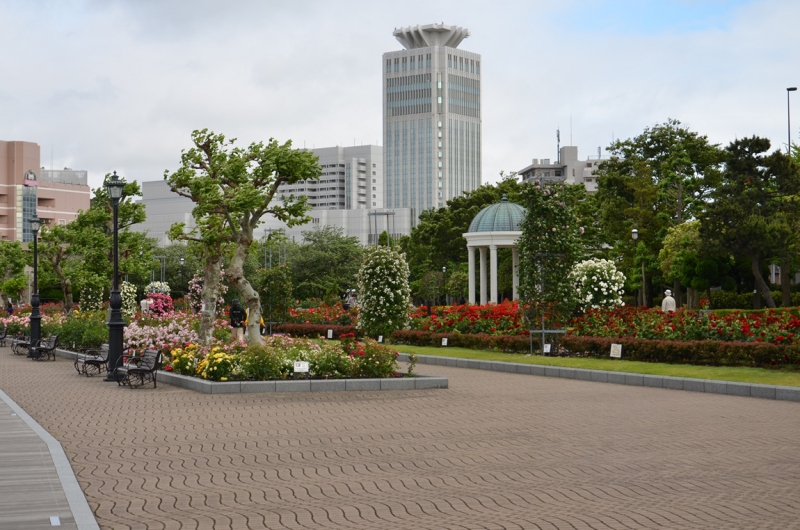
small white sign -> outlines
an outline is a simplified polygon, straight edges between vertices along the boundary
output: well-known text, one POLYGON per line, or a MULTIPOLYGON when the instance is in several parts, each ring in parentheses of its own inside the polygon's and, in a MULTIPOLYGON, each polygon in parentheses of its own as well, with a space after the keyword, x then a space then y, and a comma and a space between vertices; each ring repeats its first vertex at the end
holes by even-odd
POLYGON ((615 358, 621 358, 622 354, 622 345, 620 344, 612 344, 611 346, 610 357, 615 358))
POLYGON ((379 343, 383 343, 383 335, 380 335, 378 338, 377 342, 379 343))
POLYGON ((308 373, 309 371, 309 363, 305 361, 295 361, 294 364, 294 372, 297 373, 308 373))
POLYGON ((448 338, 444 337, 446 338, 442 338, 442 346, 447 346, 448 344, 448 338))
POLYGON ((329 339, 333 339, 334 333, 332 329, 328 329, 330 330, 327 330, 327 338, 329 339))
POLYGON ((551 346, 553 346, 549 343, 545 343, 543 347, 543 353, 550 353, 551 351, 551 346))

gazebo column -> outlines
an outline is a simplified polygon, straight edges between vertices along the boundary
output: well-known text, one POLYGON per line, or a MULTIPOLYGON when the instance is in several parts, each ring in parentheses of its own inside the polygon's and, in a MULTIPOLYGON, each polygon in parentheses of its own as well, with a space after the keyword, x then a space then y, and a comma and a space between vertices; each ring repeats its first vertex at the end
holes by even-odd
POLYGON ((479 280, 480 286, 480 302, 482 306, 488 303, 487 296, 487 247, 479 247, 480 257, 480 276, 479 280))
POLYGON ((512 249, 512 261, 513 293, 513 299, 518 301, 519 297, 519 253, 518 249, 515 245, 512 249))
POLYGON ((467 247, 468 253, 468 298, 470 304, 475 304, 475 260, 474 247, 469 246, 467 247))
POLYGON ((497 245, 490 245, 490 268, 491 284, 490 303, 497 303, 498 286, 497 257, 497 245))

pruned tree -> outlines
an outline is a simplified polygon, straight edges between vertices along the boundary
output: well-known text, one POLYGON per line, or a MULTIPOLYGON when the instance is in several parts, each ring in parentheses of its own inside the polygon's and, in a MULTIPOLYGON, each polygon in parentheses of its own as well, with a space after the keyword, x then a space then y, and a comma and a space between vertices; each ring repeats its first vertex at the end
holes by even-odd
MULTIPOLYGON (((259 294, 244 275, 244 263, 254 239, 253 232, 265 215, 271 215, 291 226, 308 222, 306 197, 288 196, 275 201, 279 186, 319 177, 321 173, 316 156, 310 151, 292 149, 290 141, 280 144, 275 140, 250 144, 247 148, 235 147, 236 139, 226 140, 225 136, 203 129, 192 133, 193 147, 182 152, 180 168, 171 174, 167 169, 164 176, 172 191, 190 199, 196 204, 192 212, 198 226, 194 237, 212 246, 206 258, 206 279, 218 277, 222 262, 224 246, 230 243, 232 253, 226 271, 226 279, 241 295, 249 313, 246 337, 250 344, 260 343, 259 325, 261 313, 259 294)), ((212 303, 218 298, 218 292, 205 294, 205 289, 213 290, 213 280, 204 284, 203 300, 212 303)))

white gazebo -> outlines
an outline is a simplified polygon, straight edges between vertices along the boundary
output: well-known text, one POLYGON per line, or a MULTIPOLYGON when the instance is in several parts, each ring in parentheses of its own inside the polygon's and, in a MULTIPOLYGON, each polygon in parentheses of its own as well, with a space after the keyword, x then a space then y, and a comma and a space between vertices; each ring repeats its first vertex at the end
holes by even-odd
POLYGON ((518 300, 519 276, 519 256, 516 242, 521 235, 520 225, 526 214, 526 209, 517 204, 509 202, 505 194, 500 202, 487 207, 480 211, 472 221, 468 230, 463 236, 467 241, 469 272, 469 303, 476 304, 475 287, 475 250, 479 250, 480 258, 480 304, 498 303, 498 288, 497 271, 498 267, 497 250, 501 248, 512 248, 513 272, 513 298, 518 300), (489 275, 490 279, 487 283, 487 250, 489 257, 489 275), (491 285, 489 291, 487 297, 487 285, 491 285))

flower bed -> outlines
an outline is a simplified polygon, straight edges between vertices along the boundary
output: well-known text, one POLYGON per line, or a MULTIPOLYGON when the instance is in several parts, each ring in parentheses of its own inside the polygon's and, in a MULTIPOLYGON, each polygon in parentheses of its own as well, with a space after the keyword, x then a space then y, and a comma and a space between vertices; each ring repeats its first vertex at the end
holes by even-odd
MULTIPOLYGON (((459 347, 477 349, 494 349, 506 352, 528 352, 530 348, 530 340, 528 336, 520 336, 477 334, 445 333, 435 333, 417 330, 399 330, 394 332, 391 337, 393 343, 423 346, 442 346, 442 338, 448 338, 448 347, 459 347)), ((534 348, 538 349, 538 338, 534 342, 534 348)))
POLYGON ((295 361, 306 361, 309 366, 308 377, 317 379, 366 378, 385 378, 398 376, 397 352, 370 340, 360 343, 351 335, 344 335, 338 343, 324 342, 279 336, 268 337, 263 345, 235 347, 226 352, 219 346, 203 347, 192 343, 180 348, 173 348, 168 352, 165 370, 215 381, 254 381, 283 380, 293 375, 295 361))
POLYGON ((337 303, 333 305, 322 304, 318 307, 289 309, 287 323, 300 324, 333 324, 341 326, 355 326, 357 319, 357 310, 354 308, 347 310, 343 308, 342 303, 337 303))
POLYGON ((337 339, 341 336, 347 334, 356 334, 357 330, 355 326, 349 325, 345 326, 330 324, 299 324, 290 323, 286 324, 279 324, 272 327, 274 333, 285 334, 294 337, 303 337, 316 338, 320 337, 327 338, 327 334, 328 330, 333 330, 333 338, 337 339))
POLYGON ((606 337, 628 337, 648 339, 677 340, 702 340, 758 342, 786 345, 794 344, 800 334, 800 320, 790 309, 774 309, 761 313, 746 313, 734 312, 721 316, 708 312, 700 312, 680 309, 674 313, 664 313, 659 310, 637 307, 622 307, 611 310, 591 310, 570 323, 570 334, 577 336, 606 337))
POLYGON ((505 301, 499 304, 473 305, 468 304, 431 308, 431 315, 428 317, 428 308, 424 306, 417 307, 411 314, 411 329, 435 333, 489 334, 494 335, 527 335, 528 331, 523 324, 519 301, 505 301))

